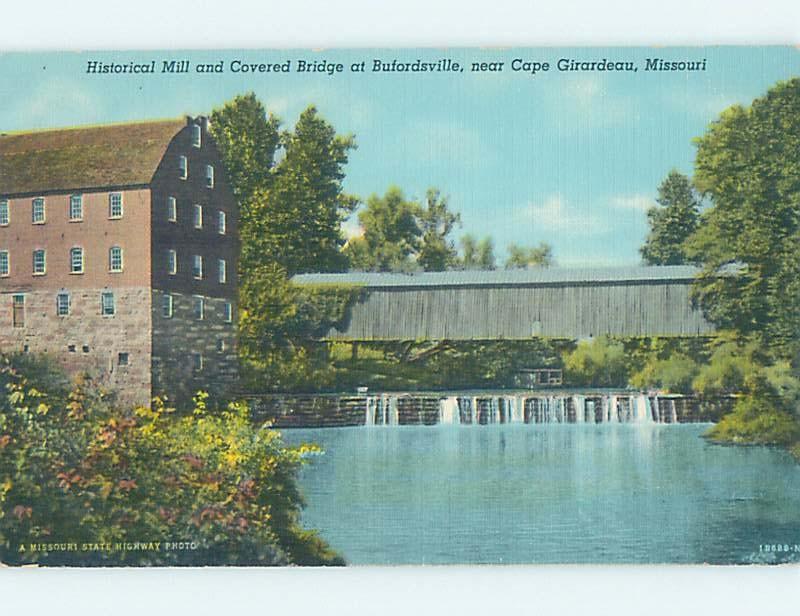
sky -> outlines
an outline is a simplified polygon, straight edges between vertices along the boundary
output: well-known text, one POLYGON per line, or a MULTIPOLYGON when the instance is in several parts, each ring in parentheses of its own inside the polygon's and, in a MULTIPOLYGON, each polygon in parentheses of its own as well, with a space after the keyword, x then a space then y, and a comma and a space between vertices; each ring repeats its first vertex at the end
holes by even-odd
MULTIPOLYGON (((492 236, 501 259, 509 242, 531 246, 543 241, 551 245, 558 266, 634 265, 640 262, 639 249, 647 233, 646 210, 653 205, 659 184, 672 168, 691 175, 696 139, 725 108, 736 103, 747 105, 776 82, 800 75, 800 49, 790 47, 548 48, 533 49, 390 49, 191 52, 167 51, 0 54, 0 132, 164 118, 208 113, 236 95, 251 91, 290 128, 304 108, 313 103, 340 133, 353 133, 358 144, 346 168, 345 190, 364 199, 398 184, 409 197, 423 198, 427 187, 439 187, 463 222, 454 235, 492 236), (318 62, 343 63, 343 73, 233 74, 229 64, 237 58, 248 63, 318 62), (465 66, 463 73, 373 73, 373 59, 434 62, 445 58, 465 66), (155 75, 92 75, 85 72, 89 60, 120 63, 157 61, 155 75), (562 58, 585 62, 606 60, 635 62, 637 72, 559 71, 555 63, 562 58), (646 58, 707 62, 704 72, 645 72, 646 58), (166 75, 159 73, 162 60, 189 59, 191 73, 166 75), (549 72, 512 71, 513 59, 550 64, 549 72), (472 62, 504 62, 503 72, 471 72, 472 62), (223 61, 224 74, 197 74, 195 65, 223 61), (350 72, 351 64, 366 61, 366 73, 350 72)), ((358 233, 356 219, 346 224, 347 233, 358 233)))

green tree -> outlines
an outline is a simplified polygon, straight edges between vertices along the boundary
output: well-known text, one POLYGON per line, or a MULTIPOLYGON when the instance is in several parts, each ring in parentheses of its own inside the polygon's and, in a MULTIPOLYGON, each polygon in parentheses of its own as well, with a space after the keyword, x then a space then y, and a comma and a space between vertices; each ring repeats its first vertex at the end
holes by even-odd
POLYGON ((564 362, 565 380, 572 385, 602 387, 623 387, 627 385, 628 377, 628 372, 625 347, 622 343, 605 337, 599 337, 594 339, 580 341, 575 349, 564 355, 564 362))
POLYGON ((549 244, 543 242, 535 247, 524 247, 513 243, 508 246, 508 257, 505 263, 505 268, 508 269, 536 267, 549 267, 553 264, 552 249, 549 244))
POLYGON ((478 241, 470 234, 465 234, 460 238, 461 250, 460 266, 465 269, 472 270, 493 270, 496 266, 496 261, 494 253, 494 243, 489 235, 478 241))
POLYGON ((448 237, 456 225, 460 223, 460 214, 450 211, 447 197, 443 197, 437 188, 429 188, 426 194, 425 205, 418 217, 418 223, 421 233, 420 246, 417 261, 425 271, 443 271, 456 263, 457 253, 453 241, 448 237))
POLYGON ((741 335, 755 334, 781 357, 794 357, 796 368, 800 363, 800 264, 800 91, 800 77, 777 84, 748 107, 734 106, 725 111, 697 141, 694 181, 699 191, 710 199, 711 207, 702 215, 697 231, 687 240, 687 254, 704 265, 695 287, 695 297, 710 320, 720 328, 733 329, 741 335))
POLYGON ((418 222, 422 214, 422 209, 416 201, 406 199, 402 190, 396 186, 391 186, 382 197, 374 194, 367 199, 366 208, 359 213, 358 220, 364 232, 363 237, 351 239, 344 253, 350 258, 352 268, 369 271, 404 271, 414 267, 414 258, 420 249, 422 232, 418 222))
POLYGON ((357 207, 358 199, 345 193, 342 184, 349 151, 355 148, 354 137, 338 135, 333 126, 320 116, 314 106, 310 106, 301 115, 293 131, 285 131, 281 138, 286 154, 284 159, 275 167, 273 184, 264 195, 268 200, 264 256, 284 267, 290 275, 305 272, 320 272, 341 271, 347 269, 347 260, 341 250, 346 241, 341 232, 341 224, 357 207))
POLYGON ((687 238, 696 230, 699 218, 699 202, 689 178, 673 169, 658 188, 657 206, 651 208, 646 212, 650 230, 644 245, 640 251, 645 262, 652 265, 675 265, 687 263, 688 261, 684 244, 687 238))

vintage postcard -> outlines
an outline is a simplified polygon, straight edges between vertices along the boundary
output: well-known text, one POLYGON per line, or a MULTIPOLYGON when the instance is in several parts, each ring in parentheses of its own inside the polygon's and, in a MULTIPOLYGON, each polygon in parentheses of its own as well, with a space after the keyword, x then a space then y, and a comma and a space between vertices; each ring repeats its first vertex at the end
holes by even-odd
POLYGON ((270 50, 0 53, 0 551, 0 564, 51 566, 764 563, 800 561, 800 50, 777 47, 270 50))

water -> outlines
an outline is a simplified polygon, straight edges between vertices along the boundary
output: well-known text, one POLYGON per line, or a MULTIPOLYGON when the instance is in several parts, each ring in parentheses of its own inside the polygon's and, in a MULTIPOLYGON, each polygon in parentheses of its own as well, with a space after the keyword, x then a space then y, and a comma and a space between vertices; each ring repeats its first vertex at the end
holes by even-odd
POLYGON ((800 468, 786 453, 775 449, 715 446, 699 438, 709 424, 660 425, 655 423, 575 424, 505 424, 487 425, 397 426, 288 430, 283 435, 291 443, 314 441, 327 450, 302 471, 301 486, 308 503, 302 519, 307 526, 319 529, 323 537, 352 564, 589 563, 729 563, 774 562, 777 555, 759 552, 759 544, 788 544, 797 550, 777 560, 800 560, 800 468))

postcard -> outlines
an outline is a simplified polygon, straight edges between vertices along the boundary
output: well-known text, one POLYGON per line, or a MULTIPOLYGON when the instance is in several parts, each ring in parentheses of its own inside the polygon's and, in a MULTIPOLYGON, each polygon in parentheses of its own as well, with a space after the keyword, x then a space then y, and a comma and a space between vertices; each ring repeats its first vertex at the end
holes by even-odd
POLYGON ((0 563, 12 566, 284 566, 548 564, 772 564, 800 560, 800 51, 777 47, 242 50, 0 53, 0 485, 0 563))

